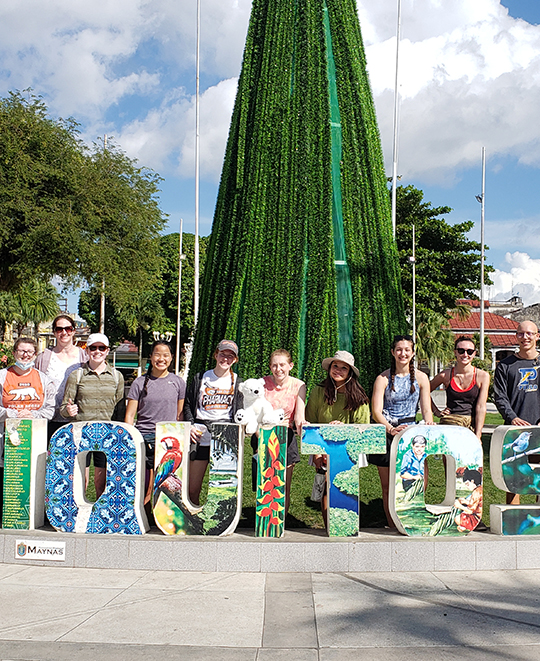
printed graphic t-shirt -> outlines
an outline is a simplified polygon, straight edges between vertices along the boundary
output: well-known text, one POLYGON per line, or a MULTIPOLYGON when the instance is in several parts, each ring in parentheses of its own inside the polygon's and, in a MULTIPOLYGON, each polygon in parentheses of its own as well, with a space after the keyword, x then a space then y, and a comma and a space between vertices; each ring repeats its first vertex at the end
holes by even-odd
POLYGON ((234 395, 235 375, 228 372, 224 377, 217 377, 213 370, 208 370, 203 375, 199 395, 196 417, 201 420, 216 421, 231 420, 232 406, 234 395))
POLYGON ((44 389, 38 371, 33 369, 27 374, 19 376, 11 366, 7 371, 2 393, 2 407, 15 410, 29 409, 32 410, 38 410, 44 405, 44 389))

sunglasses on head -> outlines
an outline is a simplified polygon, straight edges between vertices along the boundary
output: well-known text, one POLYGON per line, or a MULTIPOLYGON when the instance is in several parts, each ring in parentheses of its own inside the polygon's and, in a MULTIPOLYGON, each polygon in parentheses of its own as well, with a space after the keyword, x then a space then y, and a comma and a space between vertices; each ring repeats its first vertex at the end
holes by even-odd
POLYGON ((468 349, 460 347, 459 347, 455 349, 460 355, 467 354, 470 356, 472 356, 476 351, 476 349, 468 349))
POLYGON ((107 347, 103 345, 92 345, 92 346, 88 348, 90 352, 100 351, 102 352, 106 351, 108 347, 107 347))
POLYGON ((69 326, 61 327, 57 326, 53 329, 55 333, 56 332, 60 332, 64 331, 67 333, 71 333, 75 330, 73 326, 69 326))

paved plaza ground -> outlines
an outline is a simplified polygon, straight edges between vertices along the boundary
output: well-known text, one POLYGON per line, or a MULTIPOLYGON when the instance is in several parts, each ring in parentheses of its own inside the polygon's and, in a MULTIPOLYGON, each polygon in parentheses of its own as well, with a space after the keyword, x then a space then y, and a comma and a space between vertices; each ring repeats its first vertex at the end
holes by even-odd
POLYGON ((321 573, 242 573, 146 571, 33 566, 0 565, 0 660, 63 661, 127 660, 154 659, 267 661, 350 661, 354 659, 416 661, 462 659, 487 659, 534 660, 540 659, 540 570, 451 572, 321 573))

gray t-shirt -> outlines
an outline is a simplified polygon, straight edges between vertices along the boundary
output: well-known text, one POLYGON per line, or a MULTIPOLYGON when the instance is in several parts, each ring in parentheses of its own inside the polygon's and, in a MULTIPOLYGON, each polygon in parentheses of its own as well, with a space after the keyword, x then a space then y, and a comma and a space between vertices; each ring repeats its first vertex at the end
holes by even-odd
POLYGON ((155 425, 159 422, 173 421, 177 420, 178 401, 185 398, 186 385, 182 378, 170 372, 166 377, 158 378, 152 376, 148 379, 147 392, 141 399, 140 396, 144 388, 145 376, 138 377, 132 384, 128 394, 128 399, 138 401, 137 418, 135 425, 142 435, 155 433, 155 425))

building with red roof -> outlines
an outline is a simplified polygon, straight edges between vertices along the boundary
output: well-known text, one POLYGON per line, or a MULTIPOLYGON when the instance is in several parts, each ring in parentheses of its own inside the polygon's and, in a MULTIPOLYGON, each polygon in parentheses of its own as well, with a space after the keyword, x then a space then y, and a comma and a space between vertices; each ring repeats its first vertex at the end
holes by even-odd
MULTIPOLYGON (((515 334, 519 323, 511 319, 488 311, 490 303, 486 302, 484 313, 484 332, 491 342, 492 366, 494 370, 497 362, 518 350, 517 339, 515 334)), ((466 319, 460 319, 456 312, 449 320, 451 332, 457 336, 462 335, 471 336, 476 333, 480 333, 480 320, 479 301, 458 300, 458 305, 471 305, 472 311, 466 319)))

